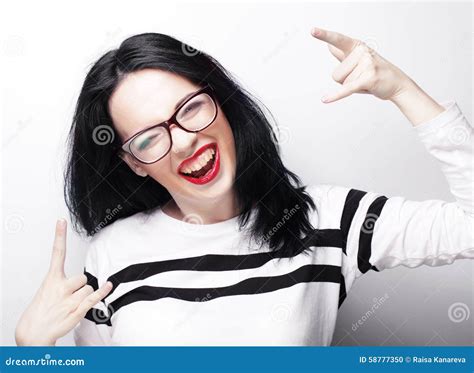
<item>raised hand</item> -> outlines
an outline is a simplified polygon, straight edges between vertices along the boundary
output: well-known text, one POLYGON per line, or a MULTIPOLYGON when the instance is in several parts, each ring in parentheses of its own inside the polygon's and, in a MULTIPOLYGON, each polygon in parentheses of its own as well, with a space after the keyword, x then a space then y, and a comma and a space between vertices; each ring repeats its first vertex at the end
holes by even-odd
POLYGON ((74 328, 83 318, 88 311, 108 294, 112 288, 112 284, 108 281, 96 291, 87 283, 87 278, 85 274, 80 274, 67 279, 64 272, 64 265, 66 253, 66 221, 61 219, 57 223, 49 271, 46 276, 32 301, 22 315, 16 327, 15 336, 17 345, 55 345, 56 341, 74 328))
POLYGON ((316 38, 327 43, 330 51, 341 63, 335 69, 332 76, 334 80, 342 85, 341 89, 337 92, 326 95, 321 101, 327 103, 342 99, 354 93, 368 93, 384 100, 392 99, 403 91, 410 81, 409 77, 397 67, 390 63, 361 41, 339 33, 318 28, 314 28, 311 33, 316 38))

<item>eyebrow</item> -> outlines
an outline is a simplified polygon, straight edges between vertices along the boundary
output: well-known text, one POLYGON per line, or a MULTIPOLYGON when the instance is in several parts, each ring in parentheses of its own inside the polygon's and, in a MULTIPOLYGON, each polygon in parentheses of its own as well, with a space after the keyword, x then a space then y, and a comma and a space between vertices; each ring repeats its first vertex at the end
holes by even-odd
MULTIPOLYGON (((175 106, 175 112, 178 108, 178 107, 190 97, 203 88, 198 88, 198 89, 194 91, 187 94, 178 101, 175 106)), ((129 137, 128 138, 124 143, 131 139, 133 137, 138 133, 144 131, 148 128, 153 126, 155 125, 153 125, 146 128, 144 128, 138 132, 137 132, 133 135, 129 137)))
POLYGON ((182 98, 177 102, 175 106, 175 110, 177 110, 177 108, 191 96, 199 90, 200 89, 196 90, 188 94, 182 98))

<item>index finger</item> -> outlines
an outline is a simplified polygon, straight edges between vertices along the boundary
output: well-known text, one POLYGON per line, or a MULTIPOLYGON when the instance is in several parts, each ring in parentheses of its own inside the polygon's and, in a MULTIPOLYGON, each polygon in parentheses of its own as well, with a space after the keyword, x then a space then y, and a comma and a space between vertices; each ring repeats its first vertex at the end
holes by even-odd
POLYGON ((50 266, 50 272, 58 274, 64 274, 64 267, 66 247, 66 239, 67 225, 65 219, 59 219, 56 224, 55 236, 54 240, 50 266))
POLYGON ((357 40, 353 39, 348 36, 341 34, 337 32, 326 30, 318 28, 313 28, 311 32, 312 36, 318 39, 326 42, 334 46, 344 52, 346 55, 351 52, 353 48, 357 45, 357 40))

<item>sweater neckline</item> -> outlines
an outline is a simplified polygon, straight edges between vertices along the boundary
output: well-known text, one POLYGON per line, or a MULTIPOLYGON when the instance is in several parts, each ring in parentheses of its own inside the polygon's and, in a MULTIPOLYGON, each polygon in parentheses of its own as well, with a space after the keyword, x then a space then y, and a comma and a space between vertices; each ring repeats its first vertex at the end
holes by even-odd
POLYGON ((156 217, 162 227, 164 226, 183 235, 210 235, 217 234, 238 232, 239 228, 238 219, 239 215, 220 222, 208 224, 199 224, 200 220, 198 216, 190 215, 188 217, 188 221, 183 221, 166 214, 161 208, 157 210, 157 215, 156 217))

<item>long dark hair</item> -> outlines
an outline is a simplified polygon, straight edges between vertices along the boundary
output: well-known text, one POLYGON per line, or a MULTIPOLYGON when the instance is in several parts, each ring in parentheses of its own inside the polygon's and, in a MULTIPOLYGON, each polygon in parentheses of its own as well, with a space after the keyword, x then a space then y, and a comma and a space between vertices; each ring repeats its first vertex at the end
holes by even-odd
POLYGON ((233 76, 216 60, 204 52, 195 49, 170 36, 157 33, 145 33, 126 38, 119 47, 106 53, 94 63, 86 77, 77 102, 68 141, 69 146, 64 189, 66 203, 71 214, 74 228, 90 236, 102 228, 117 220, 141 212, 150 212, 169 201, 171 196, 166 189, 152 178, 137 176, 117 154, 120 142, 108 110, 108 100, 120 81, 126 74, 146 68, 153 68, 171 71, 198 85, 209 84, 214 90, 218 101, 229 122, 234 135, 236 152, 236 175, 234 187, 241 212, 238 219, 240 228, 247 228, 252 238, 261 245, 267 243, 273 252, 277 250, 284 256, 292 256, 297 251, 307 251, 301 240, 314 232, 309 219, 311 209, 315 209, 314 202, 297 176, 284 166, 280 157, 278 142, 270 121, 274 119, 266 107, 256 98, 241 86, 233 76), (250 219, 251 211, 255 211, 254 220, 250 219))

